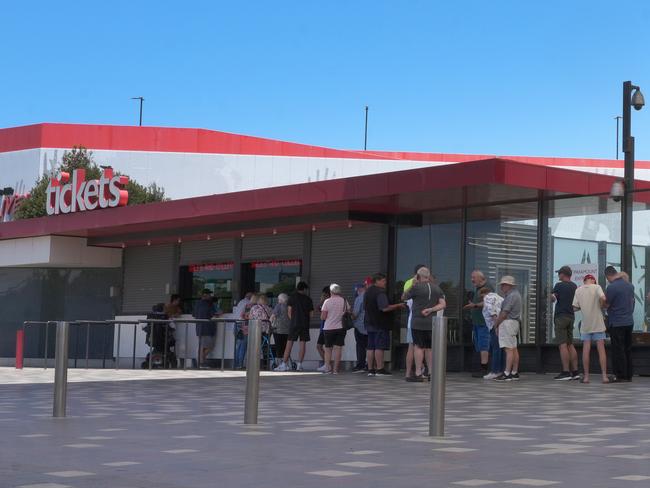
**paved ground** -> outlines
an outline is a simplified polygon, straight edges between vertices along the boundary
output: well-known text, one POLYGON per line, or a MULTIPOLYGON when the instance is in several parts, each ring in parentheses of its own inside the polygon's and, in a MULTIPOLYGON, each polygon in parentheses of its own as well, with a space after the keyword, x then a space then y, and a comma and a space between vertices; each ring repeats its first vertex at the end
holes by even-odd
MULTIPOLYGON (((630 384, 607 385, 552 381, 551 376, 524 375, 519 383, 498 384, 456 375, 449 375, 447 402, 447 438, 427 438, 428 385, 406 383, 400 378, 372 378, 350 373, 338 377, 294 374, 264 376, 259 427, 247 427, 242 424, 244 378, 210 373, 197 378, 138 381, 148 372, 131 372, 132 381, 101 381, 70 383, 68 419, 51 419, 52 385, 42 384, 7 384, 17 373, 0 369, 0 487, 95 488, 286 487, 315 487, 365 486, 382 487, 542 486, 599 487, 650 487, 650 381, 641 378, 630 384)), ((85 372, 86 380, 110 378, 111 372, 85 372)))

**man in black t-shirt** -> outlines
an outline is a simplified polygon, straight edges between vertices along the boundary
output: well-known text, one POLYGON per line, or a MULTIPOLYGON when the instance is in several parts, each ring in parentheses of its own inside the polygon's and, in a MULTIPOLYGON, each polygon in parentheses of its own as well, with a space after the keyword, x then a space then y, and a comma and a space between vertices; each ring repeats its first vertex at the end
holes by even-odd
POLYGON ((309 288, 307 283, 300 281, 296 288, 296 292, 291 295, 287 303, 288 307, 288 315, 290 319, 290 326, 287 343, 285 347, 283 361, 274 371, 291 371, 289 360, 294 341, 299 341, 299 359, 297 363, 296 371, 303 371, 302 364, 305 354, 306 344, 310 339, 309 327, 314 308, 312 300, 308 295, 309 288))
POLYGON ((572 271, 570 267, 566 265, 557 270, 559 281, 553 288, 552 296, 552 300, 555 304, 554 323, 556 340, 559 345, 560 354, 562 366, 562 372, 553 379, 561 381, 579 379, 578 366, 578 359, 577 352, 573 344, 574 312, 573 305, 573 301, 577 285, 571 281, 572 271))

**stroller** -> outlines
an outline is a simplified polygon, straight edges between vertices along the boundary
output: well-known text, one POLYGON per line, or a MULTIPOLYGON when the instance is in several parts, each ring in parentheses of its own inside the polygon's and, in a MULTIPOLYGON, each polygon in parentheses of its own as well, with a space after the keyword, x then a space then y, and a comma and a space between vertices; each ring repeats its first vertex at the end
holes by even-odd
MULTIPOLYGON (((177 364, 177 360, 175 352, 175 337, 174 330, 169 323, 165 322, 156 323, 156 322, 146 324, 143 328, 146 334, 145 342, 151 348, 151 352, 147 354, 145 359, 141 365, 142 369, 148 369, 150 360, 152 368, 175 368, 177 364)), ((152 307, 152 312, 146 315, 148 320, 167 320, 168 316, 164 312, 164 304, 160 303, 152 307)))

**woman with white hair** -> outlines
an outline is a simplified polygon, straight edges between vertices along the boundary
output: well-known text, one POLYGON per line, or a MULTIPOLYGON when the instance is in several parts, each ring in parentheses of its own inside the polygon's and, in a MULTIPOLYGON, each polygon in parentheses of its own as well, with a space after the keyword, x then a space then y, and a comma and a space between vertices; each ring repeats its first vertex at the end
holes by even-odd
POLYGON ((275 358, 283 358, 290 327, 290 319, 288 315, 288 295, 284 293, 280 293, 278 296, 278 302, 275 306, 272 312, 271 319, 275 344, 275 358))
POLYGON ((345 341, 346 331, 343 326, 342 319, 345 312, 349 310, 350 306, 346 300, 342 297, 342 292, 341 287, 337 284, 330 284, 330 290, 331 296, 323 304, 321 310, 321 319, 325 321, 323 326, 325 343, 324 365, 318 370, 324 373, 338 374, 340 369, 340 365, 342 350, 345 341), (332 356, 335 360, 332 366, 332 356))

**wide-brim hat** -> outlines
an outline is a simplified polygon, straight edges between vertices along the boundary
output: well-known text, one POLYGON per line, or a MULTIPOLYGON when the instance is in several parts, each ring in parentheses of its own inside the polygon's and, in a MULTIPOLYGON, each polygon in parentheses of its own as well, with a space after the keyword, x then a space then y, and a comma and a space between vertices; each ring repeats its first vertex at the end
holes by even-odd
POLYGON ((514 276, 504 275, 499 282, 499 285, 504 284, 510 285, 512 286, 516 286, 516 282, 514 276))

